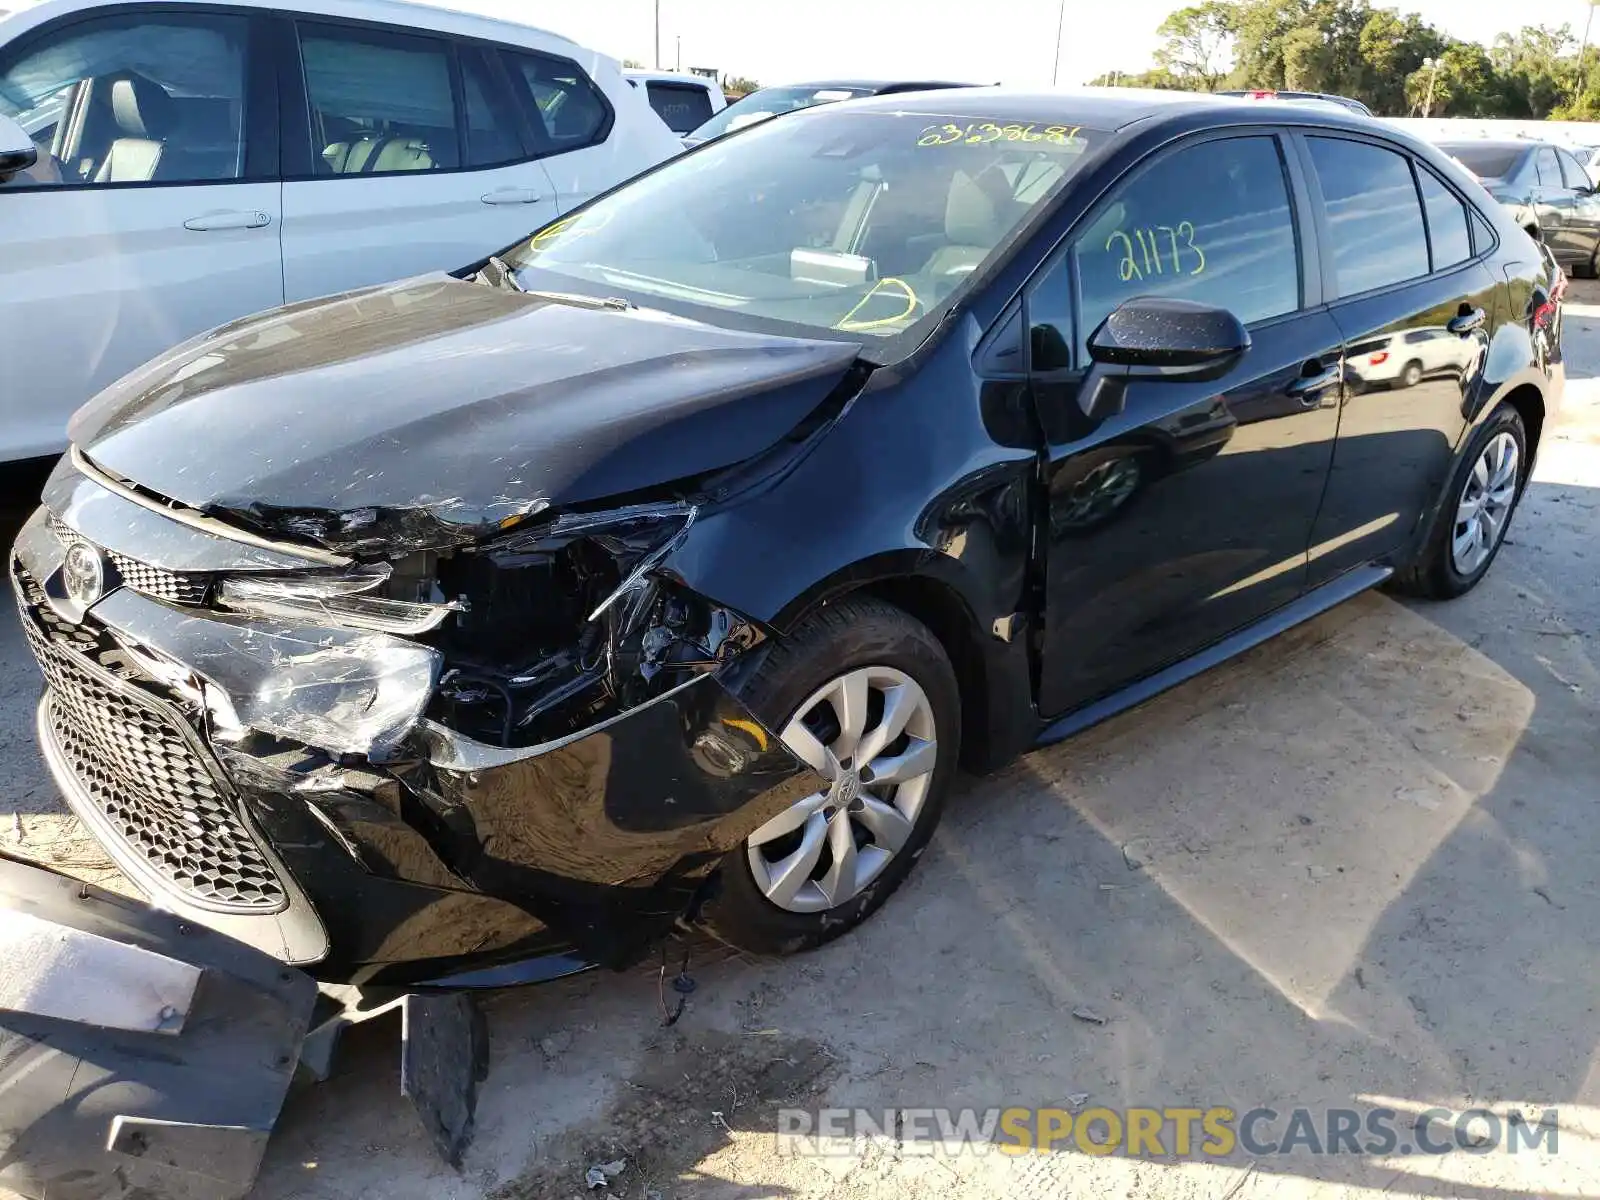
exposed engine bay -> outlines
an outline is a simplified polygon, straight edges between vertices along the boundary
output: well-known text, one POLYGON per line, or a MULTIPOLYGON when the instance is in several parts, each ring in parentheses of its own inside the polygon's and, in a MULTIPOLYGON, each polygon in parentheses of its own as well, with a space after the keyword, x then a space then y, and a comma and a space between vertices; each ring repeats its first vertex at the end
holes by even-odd
POLYGON ((759 643, 765 635, 749 621, 700 597, 655 570, 685 536, 697 512, 693 505, 669 503, 566 516, 515 531, 480 548, 414 555, 400 563, 389 587, 455 598, 460 606, 453 619, 426 638, 444 654, 444 672, 427 716, 478 741, 509 747, 541 744, 568 735, 613 712, 635 707, 698 671, 712 668, 759 643))

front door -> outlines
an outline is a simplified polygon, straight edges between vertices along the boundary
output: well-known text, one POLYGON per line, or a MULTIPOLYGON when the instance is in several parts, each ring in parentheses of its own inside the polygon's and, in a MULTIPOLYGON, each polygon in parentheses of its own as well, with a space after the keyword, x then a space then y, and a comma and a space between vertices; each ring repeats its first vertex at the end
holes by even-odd
POLYGON ((1324 486, 1337 430, 1342 336, 1326 310, 1308 308, 1284 142, 1272 135, 1205 139, 1164 153, 1117 189, 1059 259, 1037 279, 1028 296, 1032 389, 1047 440, 1046 590, 1039 707, 1047 717, 1066 712, 1196 651, 1302 594, 1306 545, 1324 486), (1074 415, 1088 335, 1118 304, 1139 294, 1179 297, 1228 308, 1248 325, 1253 344, 1225 378, 1212 382, 1140 381, 1128 387, 1125 411, 1087 432, 1074 415))
POLYGON ((134 11, 84 19, 23 39, 0 56, 0 110, 26 128, 39 150, 35 167, 0 186, 0 361, 7 365, 0 391, 0 461, 59 452, 65 445, 68 416, 104 386, 155 355, 217 324, 283 302, 279 241, 280 193, 275 158, 266 162, 246 137, 251 107, 268 108, 271 98, 246 95, 251 21, 240 15, 134 11))

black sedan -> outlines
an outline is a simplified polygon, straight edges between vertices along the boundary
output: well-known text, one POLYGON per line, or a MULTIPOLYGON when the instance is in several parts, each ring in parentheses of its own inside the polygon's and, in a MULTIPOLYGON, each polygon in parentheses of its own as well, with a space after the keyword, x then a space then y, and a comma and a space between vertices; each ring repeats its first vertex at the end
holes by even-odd
POLYGON ((44 754, 67 800, 135 883, 186 924, 218 929, 322 980, 435 994, 633 962, 686 918, 749 951, 791 953, 840 935, 881 906, 925 850, 959 764, 979 772, 1108 717, 1372 586, 1452 598, 1479 583, 1499 549, 1563 386, 1557 281, 1540 249, 1444 153, 1340 111, 1120 92, 1068 96, 965 89, 817 107, 680 156, 470 269, 292 306, 194 338, 122 380, 86 407, 10 564, 23 621, 47 680, 37 722, 44 754), (1443 344, 1409 386, 1347 389, 1346 354, 1415 331, 1443 344))
POLYGON ((1439 148, 1465 166, 1530 236, 1547 244, 1558 263, 1577 277, 1593 278, 1600 273, 1600 199, 1588 173, 1565 147, 1524 140, 1441 141, 1439 148))

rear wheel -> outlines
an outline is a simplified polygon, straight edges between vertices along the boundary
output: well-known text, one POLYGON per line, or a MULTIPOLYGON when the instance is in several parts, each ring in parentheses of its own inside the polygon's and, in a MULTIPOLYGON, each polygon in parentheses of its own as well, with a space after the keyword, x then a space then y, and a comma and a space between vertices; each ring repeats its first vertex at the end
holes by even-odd
POLYGON ((1397 591, 1437 599, 1449 599, 1466 593, 1482 579, 1499 550, 1521 494, 1528 462, 1526 432, 1520 414, 1510 404, 1502 404, 1475 433, 1449 486, 1444 505, 1427 546, 1414 564, 1393 580, 1397 591))
POLYGON ((1420 381, 1422 374, 1422 364, 1416 359, 1406 364, 1403 370, 1400 381, 1403 387, 1414 387, 1420 381))
POLYGON ((945 650, 928 630, 899 609, 874 599, 841 600, 810 619, 774 650, 741 694, 755 710, 787 713, 780 735, 787 747, 817 772, 825 786, 769 819, 722 862, 719 889, 701 911, 708 927, 725 941, 755 953, 789 953, 820 945, 867 919, 910 872, 936 825, 958 758, 960 729, 959 690, 945 650))

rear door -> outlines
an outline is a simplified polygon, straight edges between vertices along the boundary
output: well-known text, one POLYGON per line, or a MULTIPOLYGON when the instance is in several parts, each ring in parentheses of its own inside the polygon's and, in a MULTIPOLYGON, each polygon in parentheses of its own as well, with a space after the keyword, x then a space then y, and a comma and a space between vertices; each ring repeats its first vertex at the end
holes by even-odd
POLYGON ((286 166, 283 236, 285 294, 290 301, 377 284, 429 271, 457 269, 502 248, 559 214, 554 186, 538 159, 540 148, 517 107, 495 47, 427 32, 404 32, 377 26, 301 18, 280 27, 286 166))
POLYGON ((270 64, 252 54, 262 25, 249 16, 185 6, 182 12, 131 10, 71 17, 25 35, 0 52, 0 111, 24 125, 39 147, 38 165, 0 186, 0 361, 7 365, 0 387, 0 461, 57 452, 65 446, 68 415, 112 380, 171 346, 216 324, 282 303, 275 99, 270 64))
POLYGON ((1073 709, 1196 651, 1298 597, 1304 589, 1306 548, 1331 461, 1338 419, 1342 334, 1318 299, 1312 240, 1304 235, 1305 194, 1278 135, 1208 137, 1164 152, 1116 187, 1026 293, 1032 390, 1046 436, 1048 519, 1040 710, 1051 716, 1073 709), (1142 381, 1129 384, 1124 411, 1090 430, 1082 427, 1077 395, 1087 371, 1087 337, 1114 308, 1135 296, 1185 298, 1229 309, 1248 325, 1252 346, 1224 378, 1207 382, 1142 381))
POLYGON ((1594 188, 1585 169, 1572 155, 1557 147, 1555 152, 1562 174, 1565 187, 1573 198, 1568 231, 1572 236, 1575 261, 1585 268, 1594 264, 1600 236, 1600 200, 1594 195, 1594 188))
POLYGON ((1451 185, 1395 147, 1372 139, 1332 133, 1306 136, 1302 143, 1320 216, 1324 288, 1332 300, 1331 312, 1347 342, 1347 389, 1331 474, 1309 551, 1309 579, 1314 586, 1354 566, 1393 557, 1408 547, 1448 475, 1473 397, 1481 383, 1490 329, 1501 313, 1497 283, 1482 259, 1491 247, 1475 232, 1467 204, 1451 185), (1388 359, 1374 367, 1372 357, 1382 352, 1388 359))
POLYGON ((1554 148, 1542 145, 1535 151, 1533 164, 1537 181, 1536 208, 1543 237, 1561 263, 1570 264, 1579 256, 1584 239, 1577 209, 1577 194, 1566 184, 1554 148))

